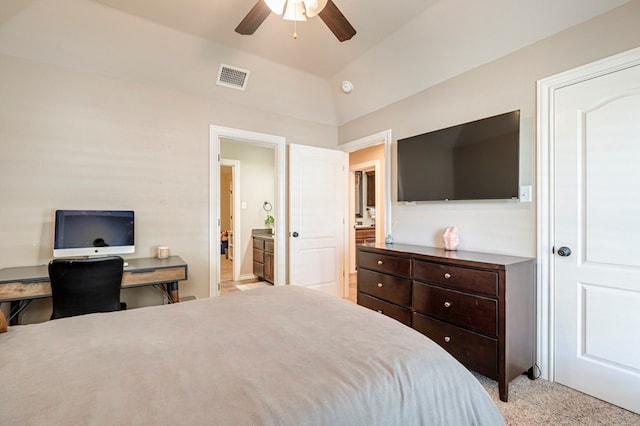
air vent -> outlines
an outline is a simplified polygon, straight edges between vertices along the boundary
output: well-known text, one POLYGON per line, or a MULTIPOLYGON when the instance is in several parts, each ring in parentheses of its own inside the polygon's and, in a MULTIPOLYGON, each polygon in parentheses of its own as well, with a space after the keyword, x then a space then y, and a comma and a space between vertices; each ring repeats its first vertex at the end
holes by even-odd
POLYGON ((223 64, 221 64, 219 69, 218 76, 216 84, 222 86, 239 90, 245 90, 248 80, 250 72, 249 71, 223 64))

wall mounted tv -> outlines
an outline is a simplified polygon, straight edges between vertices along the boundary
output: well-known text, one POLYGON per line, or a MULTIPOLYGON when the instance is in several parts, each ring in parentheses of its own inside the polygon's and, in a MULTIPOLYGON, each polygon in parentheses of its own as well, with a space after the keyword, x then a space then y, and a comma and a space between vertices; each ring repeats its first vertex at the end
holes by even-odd
POLYGON ((53 257, 94 256, 134 253, 135 249, 134 240, 134 212, 129 210, 56 210, 54 221, 54 238, 53 257))
POLYGON ((460 200, 512 199, 518 197, 519 189, 519 142, 520 110, 506 113, 434 131, 399 140, 397 144, 397 199, 401 202, 460 200))

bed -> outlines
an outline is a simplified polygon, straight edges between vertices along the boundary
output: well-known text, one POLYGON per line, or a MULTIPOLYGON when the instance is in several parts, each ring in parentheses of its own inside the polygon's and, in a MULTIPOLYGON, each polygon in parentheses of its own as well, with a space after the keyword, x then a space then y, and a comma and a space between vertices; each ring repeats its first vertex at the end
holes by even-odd
POLYGON ((299 287, 283 286, 257 289, 209 299, 200 299, 183 303, 60 319, 39 324, 14 326, 0 336, 0 378, 3 390, 0 400, 0 421, 6 425, 71 425, 158 424, 223 425, 504 425, 496 406, 478 381, 460 364, 431 340, 394 320, 344 300, 299 287))

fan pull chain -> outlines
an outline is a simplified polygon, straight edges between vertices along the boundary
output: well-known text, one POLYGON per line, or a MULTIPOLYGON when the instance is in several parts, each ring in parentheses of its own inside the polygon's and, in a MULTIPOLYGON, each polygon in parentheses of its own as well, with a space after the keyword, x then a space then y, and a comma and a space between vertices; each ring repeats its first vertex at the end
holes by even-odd
POLYGON ((293 21, 294 25, 294 29, 293 38, 296 39, 298 38, 297 29, 297 20, 295 20, 293 21))

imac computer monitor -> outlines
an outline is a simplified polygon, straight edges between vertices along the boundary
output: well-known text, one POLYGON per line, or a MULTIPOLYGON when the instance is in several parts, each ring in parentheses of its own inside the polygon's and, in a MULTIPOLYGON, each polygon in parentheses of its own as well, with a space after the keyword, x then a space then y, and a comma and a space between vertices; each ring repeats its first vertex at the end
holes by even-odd
POLYGON ((134 240, 134 212, 121 210, 56 210, 54 222, 54 238, 53 257, 72 257, 112 255, 134 253, 135 249, 134 240))

